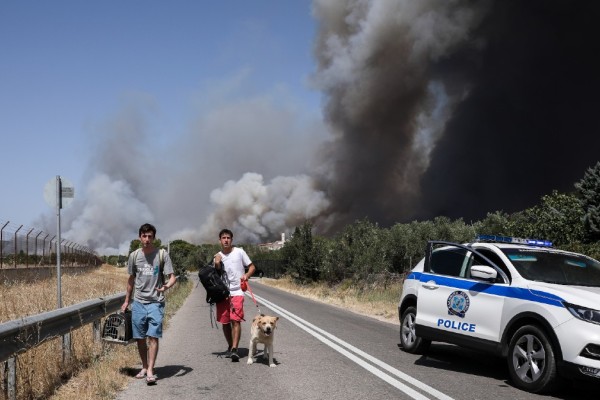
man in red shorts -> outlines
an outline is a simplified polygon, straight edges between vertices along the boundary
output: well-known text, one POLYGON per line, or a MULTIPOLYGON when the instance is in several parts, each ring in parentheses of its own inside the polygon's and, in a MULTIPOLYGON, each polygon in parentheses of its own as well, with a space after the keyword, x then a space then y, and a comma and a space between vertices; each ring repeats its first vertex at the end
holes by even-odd
POLYGON ((214 265, 216 269, 221 269, 225 272, 227 280, 229 284, 230 297, 216 304, 217 321, 223 324, 223 332, 228 345, 227 353, 234 363, 239 361, 239 356, 237 350, 241 334, 241 323, 244 319, 244 312, 243 308, 244 298, 244 293, 241 287, 241 282, 246 281, 254 274, 255 267, 250 259, 244 250, 232 245, 233 237, 233 233, 228 229, 222 229, 219 234, 219 241, 223 249, 214 256, 214 265), (245 273, 245 267, 249 269, 245 273))

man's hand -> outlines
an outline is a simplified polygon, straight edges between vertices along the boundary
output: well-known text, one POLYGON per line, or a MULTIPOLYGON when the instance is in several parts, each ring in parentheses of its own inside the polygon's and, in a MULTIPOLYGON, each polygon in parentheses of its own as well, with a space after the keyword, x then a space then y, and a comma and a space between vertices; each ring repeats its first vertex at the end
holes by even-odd
POLYGON ((169 287, 165 285, 163 285, 159 287, 158 286, 156 290, 159 292, 165 292, 168 288, 169 290, 169 287))
POLYGON ((215 268, 220 268, 221 264, 222 258, 220 253, 217 253, 214 258, 214 262, 215 268))
POLYGON ((126 300, 121 307, 121 312, 125 313, 129 304, 129 301, 126 300))

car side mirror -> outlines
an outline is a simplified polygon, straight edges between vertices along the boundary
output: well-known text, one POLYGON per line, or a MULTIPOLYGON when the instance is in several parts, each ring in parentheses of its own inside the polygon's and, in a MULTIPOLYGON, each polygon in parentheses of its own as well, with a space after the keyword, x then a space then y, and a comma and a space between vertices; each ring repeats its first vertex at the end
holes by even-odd
POLYGON ((489 266, 483 265, 473 265, 470 269, 471 277, 474 278, 483 280, 488 281, 495 281, 497 277, 497 271, 493 268, 489 266))

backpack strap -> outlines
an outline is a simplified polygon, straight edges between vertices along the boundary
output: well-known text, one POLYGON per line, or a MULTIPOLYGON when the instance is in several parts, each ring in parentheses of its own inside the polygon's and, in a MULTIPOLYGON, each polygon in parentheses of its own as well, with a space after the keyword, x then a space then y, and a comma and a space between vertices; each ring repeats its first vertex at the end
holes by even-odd
POLYGON ((164 274, 165 254, 166 250, 164 249, 159 249, 159 278, 162 284, 166 283, 165 282, 164 274))
POLYGON ((164 274, 165 254, 166 249, 159 249, 159 265, 160 273, 163 274, 164 274))
POLYGON ((135 264, 135 262, 136 260, 139 252, 141 249, 139 248, 135 250, 130 254, 130 259, 132 259, 135 264))

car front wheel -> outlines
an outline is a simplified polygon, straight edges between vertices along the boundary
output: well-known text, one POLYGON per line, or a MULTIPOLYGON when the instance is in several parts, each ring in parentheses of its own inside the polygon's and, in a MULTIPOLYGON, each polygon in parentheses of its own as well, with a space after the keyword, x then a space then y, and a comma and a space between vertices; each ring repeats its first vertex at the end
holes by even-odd
POLYGON ((418 354, 422 354, 429 348, 431 341, 418 337, 415 332, 416 307, 411 306, 406 309, 402 315, 401 319, 400 334, 400 340, 403 350, 409 353, 418 354))
POLYGON ((551 391, 557 385, 557 370, 554 350, 545 332, 538 327, 533 325, 527 325, 518 329, 512 337, 509 344, 508 355, 508 364, 510 377, 515 385, 520 388, 530 392, 537 393, 551 391))

